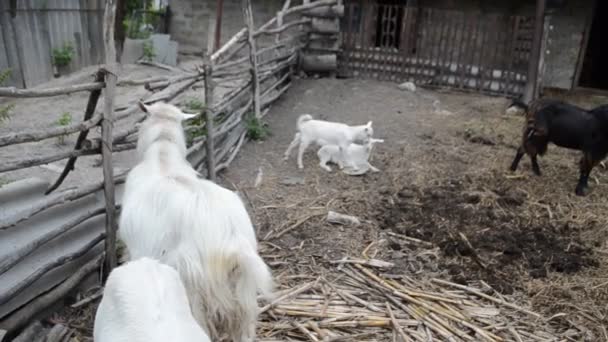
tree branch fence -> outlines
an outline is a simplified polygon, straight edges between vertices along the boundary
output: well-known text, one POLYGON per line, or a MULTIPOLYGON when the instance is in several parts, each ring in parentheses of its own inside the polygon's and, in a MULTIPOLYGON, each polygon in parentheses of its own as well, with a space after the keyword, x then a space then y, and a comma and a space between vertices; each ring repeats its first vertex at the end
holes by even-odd
POLYGON ((228 168, 248 138, 248 121, 262 119, 271 107, 292 85, 292 78, 300 62, 299 54, 309 43, 309 37, 314 34, 311 16, 320 14, 335 13, 336 0, 322 0, 291 7, 289 0, 276 16, 256 29, 253 21, 250 0, 242 0, 246 26, 194 71, 177 73, 168 77, 154 77, 140 80, 118 79, 113 32, 116 0, 107 0, 105 9, 104 26, 105 64, 93 76, 93 82, 57 88, 29 90, 12 88, 0 88, 0 96, 13 98, 58 96, 80 92, 90 92, 81 122, 60 127, 33 129, 0 135, 0 148, 31 143, 37 143, 69 134, 78 134, 73 150, 53 153, 41 156, 2 161, 0 174, 65 160, 66 164, 57 179, 45 192, 46 197, 16 215, 0 218, 0 234, 18 234, 18 228, 44 217, 49 211, 103 191, 104 205, 72 216, 55 229, 24 243, 5 259, 0 261, 0 284, 4 274, 19 266, 30 256, 51 241, 60 239, 76 227, 95 217, 105 216, 105 231, 96 235, 78 250, 64 254, 54 260, 46 260, 44 266, 30 270, 13 286, 0 294, 0 306, 30 290, 31 286, 59 267, 94 250, 93 256, 74 274, 67 275, 58 285, 29 299, 8 315, 0 316, 0 329, 10 332, 17 332, 43 310, 75 288, 81 280, 101 268, 105 278, 116 264, 116 221, 121 205, 115 189, 125 181, 127 171, 114 175, 113 154, 135 149, 139 124, 146 117, 139 109, 138 102, 149 104, 159 101, 171 102, 184 91, 197 88, 202 82, 206 105, 196 118, 185 122, 185 132, 204 132, 200 136, 194 137, 188 147, 187 158, 202 175, 213 180, 218 172, 228 168), (74 169, 80 156, 101 155, 104 179, 79 187, 56 192, 74 169), (134 99, 128 106, 116 107, 114 103, 116 88, 126 85, 140 85, 150 92, 142 99, 134 99), (232 89, 219 97, 216 90, 220 86, 232 89), (101 128, 100 137, 90 137, 91 130, 101 128), (134 124, 124 125, 125 119, 130 119, 134 124), (101 98, 104 103, 98 107, 101 98))

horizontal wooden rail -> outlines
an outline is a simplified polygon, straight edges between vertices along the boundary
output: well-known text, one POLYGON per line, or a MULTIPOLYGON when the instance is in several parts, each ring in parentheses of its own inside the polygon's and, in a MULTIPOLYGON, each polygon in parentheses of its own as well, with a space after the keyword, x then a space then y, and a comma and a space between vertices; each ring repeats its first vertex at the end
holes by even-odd
POLYGON ((8 87, 0 88, 0 96, 5 97, 25 98, 48 97, 71 94, 76 92, 97 90, 105 87, 105 82, 93 82, 84 84, 71 86, 43 89, 21 89, 13 87, 8 87))

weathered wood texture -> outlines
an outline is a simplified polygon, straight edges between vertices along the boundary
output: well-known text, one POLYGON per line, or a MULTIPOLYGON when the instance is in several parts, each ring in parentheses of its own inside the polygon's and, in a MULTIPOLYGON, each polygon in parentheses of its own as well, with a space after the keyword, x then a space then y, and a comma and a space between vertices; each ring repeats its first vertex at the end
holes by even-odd
POLYGON ((364 2, 351 2, 346 5, 344 19, 341 26, 343 48, 339 60, 339 71, 346 77, 370 78, 400 82, 409 81, 431 87, 447 87, 496 95, 519 96, 524 91, 530 59, 532 35, 535 21, 533 17, 415 7, 404 5, 381 5, 364 2))

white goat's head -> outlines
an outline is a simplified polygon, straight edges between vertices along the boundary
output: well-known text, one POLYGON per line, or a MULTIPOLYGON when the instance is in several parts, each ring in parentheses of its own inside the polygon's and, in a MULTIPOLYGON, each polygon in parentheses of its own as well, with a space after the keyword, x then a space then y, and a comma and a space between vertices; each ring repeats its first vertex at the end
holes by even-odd
POLYGON ((361 141, 365 143, 369 142, 374 133, 374 131, 372 125, 372 121, 370 121, 366 124, 358 127, 360 128, 359 132, 357 132, 356 140, 361 141))
POLYGON ((140 102, 139 106, 147 115, 146 119, 140 127, 137 148, 138 155, 142 157, 146 150, 153 144, 158 141, 163 141, 177 145, 184 157, 186 154, 186 143, 183 129, 181 125, 182 121, 196 117, 198 114, 189 114, 183 113, 177 106, 163 102, 159 102, 149 105, 140 102))

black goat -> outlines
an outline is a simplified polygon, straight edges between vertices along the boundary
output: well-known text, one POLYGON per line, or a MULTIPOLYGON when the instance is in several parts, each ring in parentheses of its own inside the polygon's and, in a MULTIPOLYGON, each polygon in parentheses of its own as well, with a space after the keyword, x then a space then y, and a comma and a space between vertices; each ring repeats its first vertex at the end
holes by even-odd
POLYGON ((542 175, 537 161, 537 155, 544 155, 550 142, 561 147, 582 151, 583 155, 580 161, 580 174, 575 193, 580 196, 586 195, 588 187, 588 179, 592 168, 605 158, 608 153, 608 105, 603 105, 588 111, 584 109, 558 100, 541 99, 533 101, 529 106, 519 101, 514 101, 509 107, 518 107, 524 109, 526 120, 523 131, 522 142, 512 163, 510 169, 515 172, 522 157, 527 153, 530 157, 533 171, 537 175, 542 175))

